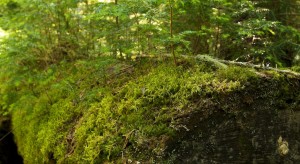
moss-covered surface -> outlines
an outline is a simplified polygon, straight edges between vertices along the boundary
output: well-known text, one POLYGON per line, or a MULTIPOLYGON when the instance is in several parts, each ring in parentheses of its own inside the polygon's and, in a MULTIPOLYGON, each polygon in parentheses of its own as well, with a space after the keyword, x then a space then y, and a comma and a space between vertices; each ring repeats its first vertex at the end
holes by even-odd
MULTIPOLYGON (((196 107, 193 113, 179 119, 180 125, 185 127, 178 130, 177 135, 168 145, 166 152, 169 163, 222 163, 226 164, 237 163, 300 163, 300 128, 300 80, 296 78, 278 74, 273 72, 259 72, 259 78, 252 78, 243 83, 243 88, 229 93, 218 93, 215 98, 211 98, 203 105, 196 107), (282 157, 278 151, 277 139, 281 136, 289 142, 289 154, 282 157)), ((198 102, 203 102, 201 98, 198 102)))
POLYGON ((7 95, 3 96, 6 102, 13 102, 6 107, 11 114, 15 138, 20 153, 23 157, 25 163, 122 163, 128 160, 146 162, 160 162, 167 161, 172 162, 171 148, 175 147, 176 140, 185 136, 187 130, 191 129, 200 120, 208 118, 218 110, 235 115, 241 115, 242 110, 254 109, 260 103, 269 106, 277 106, 276 110, 287 107, 294 110, 299 110, 300 97, 295 88, 300 88, 298 79, 277 74, 276 72, 261 72, 257 75, 256 70, 231 66, 226 68, 218 67, 210 63, 198 61, 183 61, 180 66, 174 66, 171 62, 154 60, 146 61, 142 60, 131 63, 110 58, 100 58, 89 61, 78 61, 74 63, 62 63, 58 66, 53 66, 44 72, 32 71, 29 76, 24 75, 24 79, 20 83, 16 83, 16 92, 11 92, 14 96, 7 95))

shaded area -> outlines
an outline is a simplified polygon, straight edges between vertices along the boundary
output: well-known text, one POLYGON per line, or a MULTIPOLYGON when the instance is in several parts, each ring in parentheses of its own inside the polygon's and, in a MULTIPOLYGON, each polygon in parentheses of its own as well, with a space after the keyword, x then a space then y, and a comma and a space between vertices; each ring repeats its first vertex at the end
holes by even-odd
POLYGON ((199 122, 193 130, 189 131, 187 136, 182 137, 176 144, 177 146, 172 151, 172 153, 176 159, 174 163, 245 163, 300 163, 300 133, 299 129, 300 125, 300 112, 291 113, 290 111, 282 111, 277 113, 273 112, 261 111, 263 112, 256 112, 250 117, 246 118, 237 118, 229 115, 224 112, 219 112, 214 114, 206 120, 199 122), (289 148, 290 150, 287 156, 280 156, 277 150, 278 146, 277 141, 280 135, 289 143, 289 148))
POLYGON ((0 138, 4 137, 5 136, 1 142, 0 140, 0 164, 22 164, 23 162, 23 161, 22 157, 18 154, 17 147, 13 139, 13 134, 8 132, 10 132, 10 120, 6 118, 5 119, 1 118, 0 119, 0 138))
POLYGON ((219 96, 212 100, 209 114, 207 114, 206 109, 202 109, 182 121, 182 124, 186 125, 187 129, 182 129, 178 132, 181 136, 173 140, 167 151, 167 159, 173 163, 224 163, 228 164, 239 163, 285 163, 292 164, 300 163, 300 124, 299 85, 299 80, 293 80, 289 82, 290 86, 282 88, 280 83, 267 80, 262 80, 260 85, 249 84, 242 92, 234 93, 223 97, 219 96), (278 148, 279 148, 278 140, 280 136, 288 143, 288 154, 284 155, 280 155, 278 148), (215 103, 216 99, 218 103, 215 103))

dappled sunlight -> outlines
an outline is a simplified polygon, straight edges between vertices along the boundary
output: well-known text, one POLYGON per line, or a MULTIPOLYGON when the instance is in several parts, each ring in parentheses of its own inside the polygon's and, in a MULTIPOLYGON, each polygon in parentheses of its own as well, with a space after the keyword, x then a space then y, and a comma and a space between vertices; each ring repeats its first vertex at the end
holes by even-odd
POLYGON ((8 35, 7 32, 6 32, 0 28, 0 39, 8 35))
POLYGON ((103 2, 110 3, 115 1, 113 0, 98 0, 98 2, 103 2))

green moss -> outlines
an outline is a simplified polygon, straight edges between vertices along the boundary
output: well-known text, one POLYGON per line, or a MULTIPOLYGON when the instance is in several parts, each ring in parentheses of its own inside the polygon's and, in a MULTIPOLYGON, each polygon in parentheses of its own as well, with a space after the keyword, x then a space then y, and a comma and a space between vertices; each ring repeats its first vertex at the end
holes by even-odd
POLYGON ((74 63, 64 63, 44 72, 36 73, 35 83, 30 85, 25 83, 23 91, 29 93, 20 95, 18 100, 10 106, 12 113, 16 139, 20 152, 24 159, 25 163, 48 163, 53 160, 59 163, 97 163, 121 161, 127 157, 134 159, 148 161, 159 156, 166 147, 167 138, 176 137, 180 124, 180 117, 198 110, 203 110, 199 104, 207 105, 210 100, 245 88, 245 83, 252 79, 256 79, 257 75, 252 70, 238 67, 229 67, 220 69, 205 67, 201 64, 192 64, 176 67, 168 62, 155 61, 149 64, 141 62, 133 67, 130 63, 121 62, 111 58, 100 58, 92 61, 78 61, 74 63))
POLYGON ((232 80, 236 81, 237 80, 242 82, 249 81, 247 80, 253 78, 257 77, 257 76, 254 69, 243 68, 236 66, 231 66, 233 67, 229 67, 226 69, 222 69, 218 71, 218 77, 220 77, 222 79, 232 80))
POLYGON ((300 66, 294 66, 290 69, 297 72, 300 72, 300 66))

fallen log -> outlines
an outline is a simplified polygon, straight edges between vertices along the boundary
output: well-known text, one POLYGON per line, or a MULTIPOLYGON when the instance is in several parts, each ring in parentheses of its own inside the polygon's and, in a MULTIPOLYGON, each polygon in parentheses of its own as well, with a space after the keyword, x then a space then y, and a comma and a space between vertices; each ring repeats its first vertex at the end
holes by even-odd
MULTIPOLYGON (((298 78, 300 78, 300 73, 290 70, 286 69, 282 69, 274 68, 273 67, 260 65, 254 64, 247 62, 241 62, 225 60, 218 59, 211 57, 213 56, 205 55, 201 55, 191 56, 185 55, 181 55, 177 57, 180 57, 186 59, 194 59, 192 58, 202 61, 204 61, 213 63, 220 68, 225 68, 229 65, 234 65, 244 67, 253 68, 259 70, 270 70, 285 74, 294 76, 298 78)), ((157 55, 159 56, 151 55, 144 55, 136 56, 136 58, 154 58, 165 57, 169 58, 174 57, 170 54, 166 54, 162 55, 157 55)))

